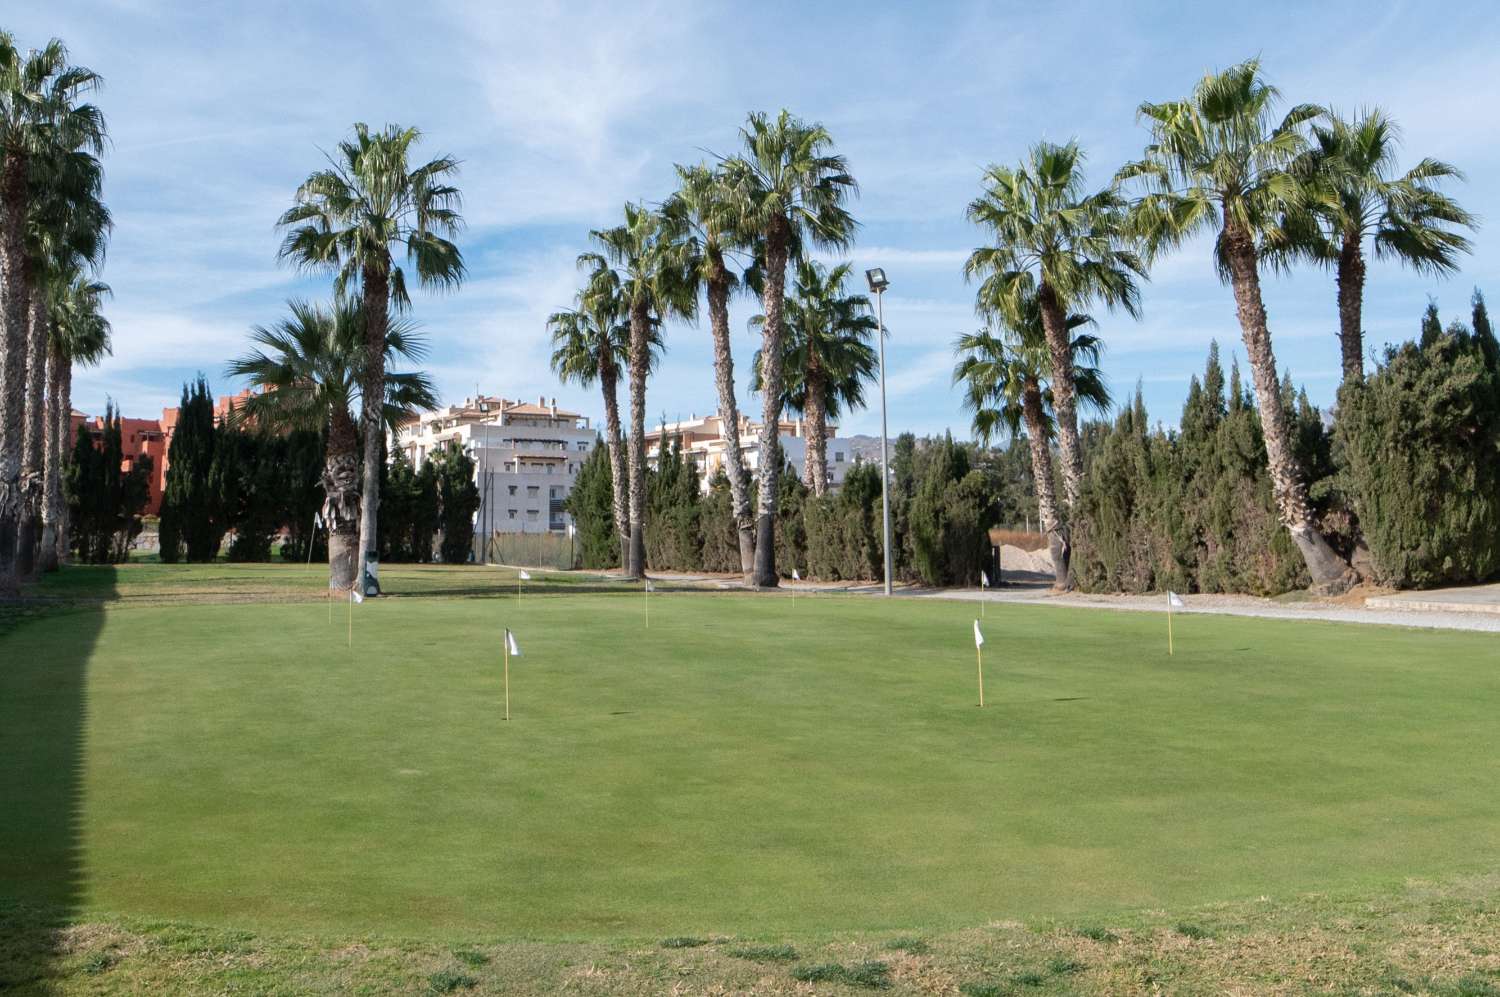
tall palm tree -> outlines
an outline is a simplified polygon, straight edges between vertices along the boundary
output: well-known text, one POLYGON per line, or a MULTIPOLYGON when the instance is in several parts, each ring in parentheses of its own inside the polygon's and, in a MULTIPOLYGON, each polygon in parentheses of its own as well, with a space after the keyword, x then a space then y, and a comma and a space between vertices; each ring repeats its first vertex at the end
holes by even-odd
POLYGON ((280 254, 305 269, 335 273, 334 290, 339 298, 357 288, 365 312, 366 354, 361 419, 364 438, 364 476, 357 577, 375 576, 380 471, 384 362, 390 305, 404 312, 411 306, 404 270, 395 262, 393 248, 401 246, 421 286, 455 289, 466 275, 462 254, 452 240, 462 228, 460 191, 449 182, 460 165, 452 156, 441 156, 413 169, 410 165, 411 152, 420 138, 419 130, 392 125, 373 133, 365 123, 356 123, 353 138, 340 143, 327 168, 311 174, 297 190, 295 205, 281 216, 278 225, 287 230, 280 254))
POLYGON ((714 370, 719 403, 719 414, 725 445, 725 466, 730 489, 732 514, 736 523, 742 572, 747 582, 753 581, 755 566, 755 526, 749 480, 740 441, 740 417, 735 390, 728 307, 729 298, 742 284, 726 259, 734 253, 750 249, 755 239, 739 229, 739 194, 725 170, 698 164, 692 167, 677 166, 680 188, 675 196, 692 227, 698 250, 694 255, 693 276, 704 288, 714 349, 714 370))
MULTIPOLYGON (((826 444, 828 419, 838 418, 843 411, 864 406, 863 388, 878 372, 878 357, 870 342, 877 326, 867 295, 845 293, 845 285, 853 267, 848 262, 829 269, 810 259, 798 260, 793 292, 785 301, 784 373, 782 407, 804 415, 806 430, 804 480, 816 495, 826 495, 828 487, 826 444)), ((753 361, 752 390, 761 390, 762 357, 758 351, 753 361)), ((764 326, 764 314, 751 318, 752 329, 764 326)))
POLYGON ((70 268, 55 268, 49 276, 53 286, 49 289, 50 324, 48 346, 47 427, 44 454, 45 464, 41 558, 43 570, 55 570, 70 548, 66 505, 62 487, 64 465, 71 457, 71 390, 73 365, 93 366, 110 353, 110 324, 101 311, 102 300, 111 293, 109 286, 92 278, 75 264, 70 268))
POLYGON ((1260 262, 1281 265, 1290 236, 1282 222, 1297 203, 1300 185, 1288 169, 1308 147, 1304 126, 1323 112, 1313 104, 1297 105, 1278 121, 1271 115, 1280 94, 1263 79, 1257 59, 1203 77, 1186 98, 1162 103, 1142 103, 1139 113, 1153 133, 1142 160, 1123 167, 1118 178, 1139 181, 1146 190, 1133 209, 1134 224, 1153 255, 1202 231, 1216 232, 1215 259, 1220 278, 1231 285, 1253 378, 1278 514, 1302 555, 1316 589, 1341 592, 1352 582, 1352 572, 1317 529, 1302 468, 1293 450, 1291 429, 1282 397, 1260 283, 1260 262))
POLYGON ((30 290, 26 383, 26 411, 23 436, 22 483, 16 566, 21 577, 31 574, 36 566, 45 499, 46 383, 52 313, 50 295, 82 268, 96 268, 102 263, 108 233, 112 225, 110 213, 101 200, 102 170, 98 159, 84 149, 53 148, 30 159, 31 168, 27 248, 32 272, 38 276, 30 290))
POLYGON ((741 130, 742 152, 722 163, 736 196, 737 230, 757 238, 763 262, 761 370, 764 404, 758 444, 759 460, 755 584, 771 588, 779 583, 775 562, 775 520, 781 459, 779 449, 779 416, 782 401, 785 324, 783 311, 788 260, 814 248, 842 250, 851 245, 857 224, 845 205, 858 188, 844 157, 833 152, 833 138, 822 125, 805 123, 783 109, 774 120, 762 113, 752 113, 741 130))
POLYGON ((1366 242, 1376 259, 1394 259, 1421 272, 1445 273, 1457 270, 1459 253, 1470 252, 1470 242, 1454 228, 1475 226, 1475 218, 1436 186, 1445 179, 1463 179, 1454 166, 1434 159, 1423 159, 1404 174, 1396 174, 1400 129, 1382 110, 1369 110, 1350 120, 1331 113, 1312 126, 1312 146, 1293 167, 1315 224, 1305 231, 1294 248, 1335 269, 1344 383, 1358 382, 1363 376, 1362 303, 1366 272, 1366 242))
POLYGON ((435 389, 425 372, 389 372, 390 361, 399 358, 418 363, 425 355, 425 343, 408 321, 400 319, 383 323, 384 349, 381 356, 383 404, 366 406, 363 392, 375 380, 368 375, 368 312, 361 303, 342 298, 331 308, 294 300, 288 303, 290 315, 268 327, 256 326, 251 332, 252 350, 227 365, 229 376, 245 378, 257 390, 232 416, 236 421, 274 431, 307 430, 326 433, 323 520, 329 532, 329 588, 346 591, 356 584, 361 515, 358 432, 353 414, 356 401, 363 412, 375 408, 381 419, 376 434, 390 431, 418 410, 436 407, 435 389))
MULTIPOLYGON (((1034 297, 1022 303, 1016 323, 1008 322, 996 314, 984 329, 959 337, 953 346, 959 358, 953 373, 953 382, 964 386, 964 404, 973 414, 973 432, 987 444, 1003 431, 1013 438, 1024 428, 1027 438, 1042 530, 1047 537, 1055 573, 1055 588, 1064 589, 1069 585, 1067 542, 1056 501, 1051 447, 1056 437, 1055 396, 1051 384, 1052 362, 1039 304, 1034 297)), ((1094 324, 1088 315, 1069 313, 1064 320, 1069 334, 1070 370, 1077 401, 1099 412, 1107 411, 1112 401, 1097 360, 1102 346, 1095 335, 1076 331, 1094 324)))
POLYGON ((629 555, 623 567, 627 577, 642 578, 645 573, 645 411, 647 378, 653 364, 653 332, 672 316, 690 319, 696 314, 696 296, 691 277, 691 247, 688 228, 680 211, 626 203, 622 225, 589 233, 601 252, 580 254, 579 265, 597 271, 613 271, 629 326, 628 368, 629 372, 630 428, 627 468, 629 483, 629 555))
POLYGON ((105 141, 105 126, 98 108, 79 99, 99 86, 99 77, 89 70, 69 65, 66 48, 55 38, 40 50, 22 51, 9 33, 0 32, 0 295, 4 295, 0 313, 0 591, 13 590, 19 583, 16 560, 22 500, 20 480, 25 432, 27 342, 31 291, 40 278, 27 251, 27 230, 33 193, 32 160, 57 148, 85 148, 100 154, 105 141))
MULTIPOLYGON (((968 206, 968 218, 991 231, 995 244, 975 249, 965 264, 965 278, 980 278, 976 309, 982 314, 995 310, 1019 322, 1029 301, 1037 302, 1051 362, 1051 378, 1066 511, 1071 515, 1076 508, 1083 475, 1067 314, 1097 301, 1137 317, 1139 306, 1139 281, 1146 277, 1145 264, 1132 249, 1127 231, 1127 204, 1114 186, 1086 193, 1083 152, 1075 141, 1061 145, 1043 142, 1031 147, 1026 160, 1015 167, 992 165, 985 171, 982 194, 968 206)), ((1059 525, 1066 542, 1068 524, 1059 525)))
MULTIPOLYGON (((631 532, 626 463, 617 394, 622 367, 628 364, 630 327, 617 276, 612 269, 595 267, 575 300, 576 308, 553 313, 547 320, 553 346, 551 367, 561 380, 587 387, 598 381, 605 406, 605 438, 612 476, 612 509, 617 533, 621 541, 621 567, 629 565, 631 532)), ((649 333, 651 353, 647 369, 653 369, 661 342, 659 324, 653 323, 649 333)))

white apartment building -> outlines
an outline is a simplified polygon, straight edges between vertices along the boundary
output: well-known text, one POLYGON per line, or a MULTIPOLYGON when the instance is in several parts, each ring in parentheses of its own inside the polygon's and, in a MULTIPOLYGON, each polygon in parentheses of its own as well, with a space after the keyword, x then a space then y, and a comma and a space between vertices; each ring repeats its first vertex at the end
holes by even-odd
MULTIPOLYGON (((684 454, 696 465, 703 494, 709 491, 712 478, 724 463, 727 447, 723 432, 723 421, 718 414, 647 428, 646 441, 648 458, 654 458, 659 450, 664 430, 669 437, 681 437, 684 454)), ((800 420, 783 420, 779 425, 781 450, 800 478, 804 469, 806 446, 805 424, 800 420)), ((830 486, 836 489, 842 484, 845 476, 854 463, 854 457, 846 442, 836 437, 836 426, 828 425, 827 430, 826 451, 830 486)), ((739 432, 740 449, 748 471, 753 474, 759 466, 759 425, 741 414, 739 432)))
POLYGON ((562 508, 579 470, 598 438, 587 417, 557 408, 556 398, 530 403, 489 396, 465 398, 463 403, 424 413, 399 428, 392 439, 392 450, 400 448, 417 468, 435 451, 457 442, 475 462, 481 504, 475 520, 477 537, 488 537, 495 533, 565 533, 571 519, 562 508))

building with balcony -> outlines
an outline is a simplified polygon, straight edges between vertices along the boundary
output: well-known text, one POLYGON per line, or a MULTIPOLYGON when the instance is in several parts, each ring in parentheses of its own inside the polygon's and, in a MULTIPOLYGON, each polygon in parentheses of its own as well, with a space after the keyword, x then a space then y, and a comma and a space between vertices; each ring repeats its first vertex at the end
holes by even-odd
POLYGON ((391 441, 391 450, 400 449, 418 469, 436 450, 457 444, 473 459, 481 503, 475 519, 476 535, 484 539, 498 533, 566 533, 570 519, 563 507, 579 469, 596 443, 597 436, 587 417, 557 408, 556 399, 531 403, 490 396, 476 396, 457 404, 420 414, 398 428, 391 441))
MULTIPOLYGON (((697 469, 701 490, 706 494, 716 473, 724 464, 727 449, 722 418, 717 414, 659 425, 646 433, 647 459, 654 459, 660 448, 663 435, 681 438, 684 456, 692 461, 697 469)), ((806 450, 806 425, 800 420, 782 420, 779 426, 781 450, 799 478, 803 475, 806 450)), ((836 426, 828 425, 826 447, 830 487, 837 489, 856 459, 846 440, 836 438, 836 426)), ((759 466, 760 458, 759 437, 760 425, 741 414, 739 430, 740 449, 747 469, 753 476, 759 466)))

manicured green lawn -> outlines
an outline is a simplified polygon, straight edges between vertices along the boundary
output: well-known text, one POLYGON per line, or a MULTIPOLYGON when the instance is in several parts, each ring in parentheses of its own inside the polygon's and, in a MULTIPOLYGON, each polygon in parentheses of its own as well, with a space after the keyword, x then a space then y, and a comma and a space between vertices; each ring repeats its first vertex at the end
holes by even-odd
POLYGON ((1162 616, 992 605, 986 618, 986 708, 977 709, 970 605, 925 600, 658 593, 644 628, 643 595, 542 582, 517 601, 510 573, 480 569, 386 569, 393 591, 426 592, 357 606, 353 653, 346 645, 347 607, 314 599, 321 581, 291 568, 139 566, 66 572, 44 590, 59 597, 115 599, 20 622, 0 644, 0 898, 99 912, 274 930, 552 938, 610 938, 722 932, 753 936, 903 928, 943 930, 1017 917, 1061 917, 1323 891, 1384 889, 1408 878, 1493 872, 1500 849, 1500 644, 1490 635, 1197 616, 1177 617, 1176 656, 1167 656, 1162 616), (511 663, 512 722, 502 721, 500 632, 514 628, 525 656, 511 663), (193 593, 271 596, 284 584, 293 601, 202 602, 193 593))

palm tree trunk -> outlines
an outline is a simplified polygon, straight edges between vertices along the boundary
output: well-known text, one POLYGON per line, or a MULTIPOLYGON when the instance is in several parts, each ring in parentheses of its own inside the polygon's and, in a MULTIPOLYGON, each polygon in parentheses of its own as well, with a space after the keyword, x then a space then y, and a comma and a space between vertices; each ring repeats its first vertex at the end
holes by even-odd
POLYGON ((1039 385, 1031 383, 1026 386, 1023 396, 1023 416, 1026 427, 1041 529, 1047 538, 1055 575, 1054 588, 1065 591, 1069 583, 1066 541, 1061 532, 1053 481, 1053 469, 1042 398, 1039 385))
POLYGON ((363 448, 364 453, 363 480, 356 578, 364 591, 369 588, 367 582, 373 582, 373 594, 379 594, 377 517, 383 444, 383 406, 385 391, 384 365, 389 305, 389 273, 384 267, 366 266, 361 275, 365 316, 365 375, 361 395, 361 424, 364 435, 363 448))
POLYGON ((828 489, 828 475, 826 455, 826 407, 824 401, 827 380, 810 350, 805 375, 806 389, 804 403, 805 450, 804 477, 809 487, 817 497, 825 495, 828 489))
POLYGON ((714 369, 719 401, 719 415, 725 443, 725 461, 731 496, 732 512, 736 524, 742 572, 747 583, 753 583, 755 568, 755 525, 751 505, 749 482, 739 438, 739 413, 735 394, 728 308, 729 285, 727 272, 718 249, 712 247, 708 250, 716 266, 715 276, 707 282, 707 297, 714 350, 714 369))
POLYGON ((647 376, 650 364, 649 351, 649 329, 650 317, 644 301, 631 304, 629 360, 630 430, 628 457, 629 499, 629 556, 624 567, 626 575, 631 578, 643 578, 646 570, 644 539, 645 501, 646 491, 645 476, 646 468, 644 432, 647 376))
POLYGON ((62 515, 61 460, 67 452, 66 433, 69 422, 67 410, 62 404, 65 358, 56 337, 49 337, 47 356, 47 383, 45 409, 44 469, 41 542, 38 556, 43 571, 56 571, 59 565, 58 539, 62 515))
POLYGON ((1344 384, 1358 383, 1363 380, 1362 299, 1366 270, 1358 234, 1345 234, 1337 266, 1338 307, 1340 323, 1340 341, 1344 384))
POLYGON ((66 466, 72 457, 74 437, 72 429, 71 388, 72 372, 72 357, 60 352, 60 386, 57 397, 57 426, 56 435, 58 440, 56 493, 57 515, 55 562, 60 565, 68 559, 70 547, 70 512, 63 492, 62 481, 66 466))
POLYGON ((33 286, 31 290, 25 385, 26 406, 24 419, 20 521, 18 531, 17 574, 27 578, 35 572, 40 531, 44 476, 45 397, 48 326, 45 292, 41 286, 33 286))
POLYGON ((16 546, 20 507, 20 474, 24 431, 26 323, 28 314, 26 260, 24 237, 27 201, 26 196, 27 161, 24 155, 11 149, 6 153, 0 178, 0 292, 3 296, 3 326, 0 330, 0 594, 12 594, 20 588, 16 565, 16 546))
MULTIPOLYGON (((1064 491, 1064 503, 1069 518, 1074 514, 1080 493, 1083 471, 1081 445, 1079 440, 1071 344, 1065 310, 1051 286, 1044 281, 1037 290, 1043 328, 1048 347, 1054 412, 1064 491)), ((1062 557, 1062 564, 1054 563, 1054 568, 1064 580, 1063 588, 1072 588, 1069 565, 1071 545, 1069 524, 1061 521, 1054 527, 1062 557)))
POLYGON ((1303 557, 1316 591, 1336 593, 1346 590, 1354 579, 1348 565, 1328 544, 1314 524, 1311 504, 1300 467, 1292 447, 1290 429, 1282 399, 1260 285, 1254 242, 1248 234, 1226 227, 1221 237, 1231 277, 1239 321, 1253 377, 1275 501, 1280 518, 1303 557))
POLYGON ((775 560, 775 526, 781 457, 779 441, 779 427, 783 386, 784 287, 788 253, 786 235, 779 227, 773 227, 766 241, 766 266, 761 307, 765 316, 761 354, 761 390, 764 401, 763 419, 758 442, 758 502, 754 584, 763 587, 774 587, 779 583, 775 560))
POLYGON ((329 590, 345 592, 353 588, 358 577, 360 536, 363 520, 359 488, 360 477, 358 436, 352 415, 346 410, 333 412, 325 454, 325 465, 322 482, 325 493, 322 514, 329 539, 329 590))
POLYGON ((626 458, 623 447, 617 391, 619 373, 607 342, 600 353, 599 371, 605 409, 606 431, 606 444, 611 471, 612 505, 615 526, 621 545, 621 568, 628 572, 631 539, 626 458))

